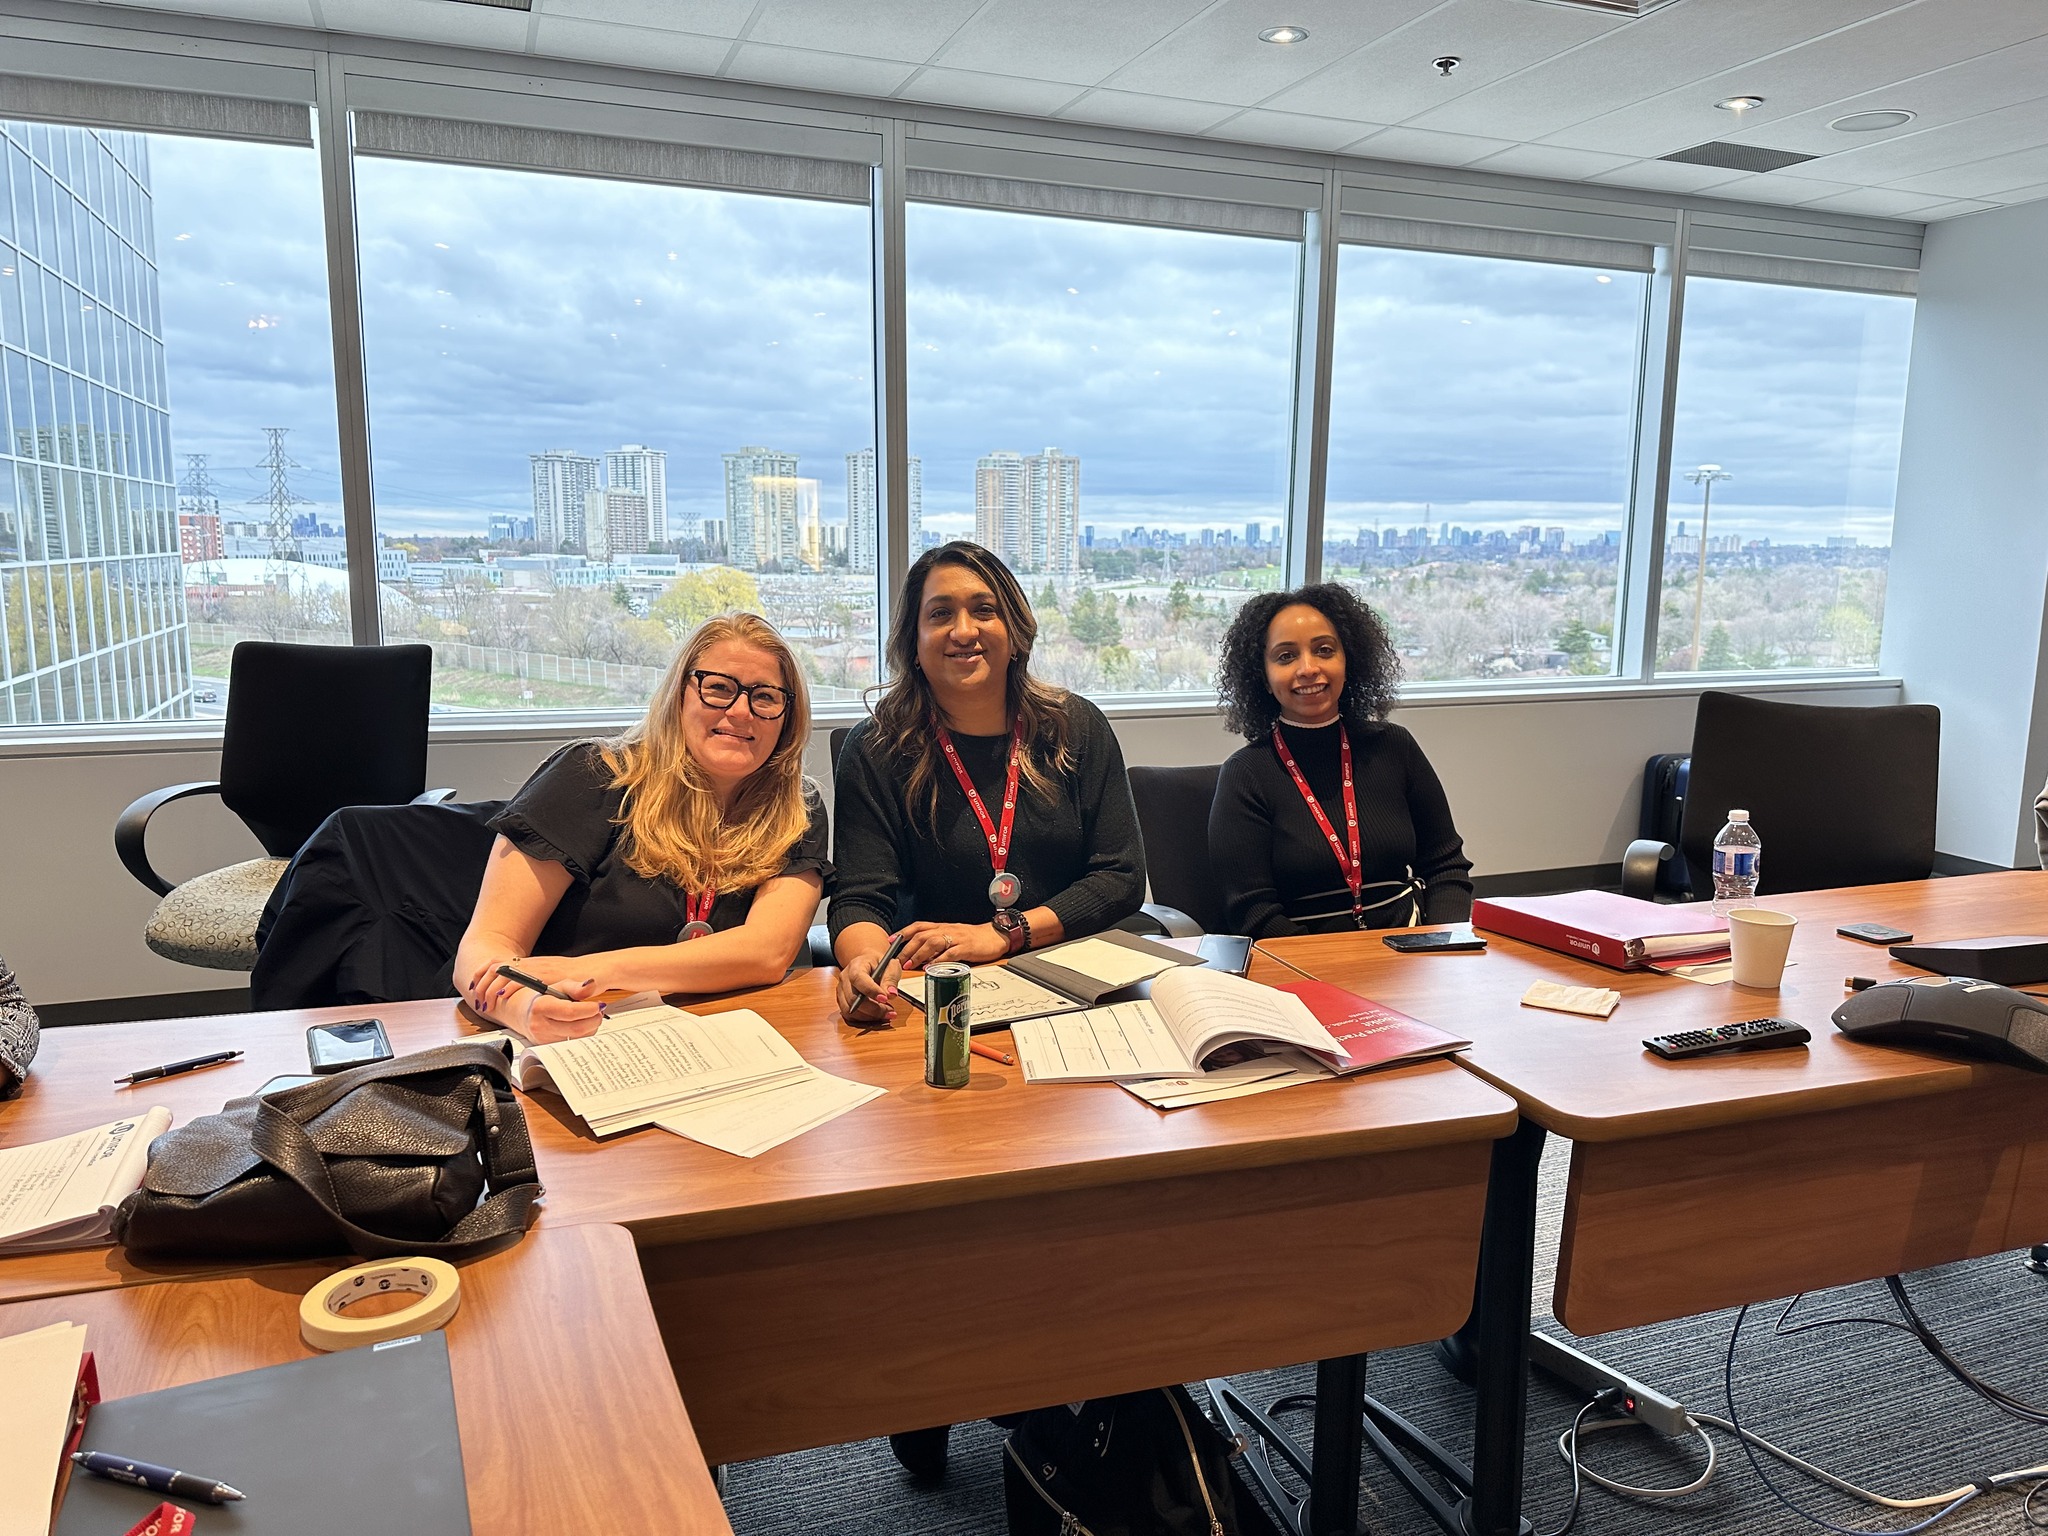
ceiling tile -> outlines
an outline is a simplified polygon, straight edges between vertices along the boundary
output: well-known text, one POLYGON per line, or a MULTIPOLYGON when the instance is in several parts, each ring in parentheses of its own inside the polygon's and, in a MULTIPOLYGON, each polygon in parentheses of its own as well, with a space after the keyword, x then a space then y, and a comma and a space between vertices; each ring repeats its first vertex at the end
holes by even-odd
POLYGON ((1240 113, 1210 130, 1207 136, 1250 144, 1273 145, 1316 151, 1334 152, 1354 143, 1381 125, 1337 120, 1291 113, 1252 109, 1240 113))
POLYGON ((764 0, 758 14, 745 33, 750 41, 865 57, 925 63, 978 8, 981 0, 860 0, 857 5, 838 0, 764 0))
POLYGON ((1932 221, 1988 211, 2008 205, 2004 202, 1997 202, 1961 199, 1935 199, 1903 216, 1924 221, 1932 221))
POLYGON ((1260 104, 1269 108, 1338 117, 1352 115, 1396 125, 1464 96, 1627 23, 1618 17, 1594 11, 1515 0, 1452 0, 1362 47, 1308 79, 1260 104), (1455 55, 1462 61, 1448 78, 1431 66, 1442 55, 1455 55))
POLYGON ((2048 146, 2039 146, 1923 175, 1900 179, 1889 184, 1901 190, 1918 190, 1939 197, 1996 199, 2007 193, 2036 184, 2048 178, 2048 146))
POLYGON ((1351 146, 1349 152, 1371 158, 1404 163, 1456 167, 1469 165, 1492 154, 1514 147, 1510 141, 1394 126, 1371 135, 1351 146))
POLYGON ((1711 195, 1780 206, 1805 206, 1830 196, 1853 190, 1853 187, 1837 182, 1822 182, 1778 172, 1761 174, 1741 174, 1736 179, 1715 186, 1711 195))
POLYGON ((801 89, 884 96, 900 87, 915 71, 915 66, 900 61, 859 57, 748 42, 740 44, 722 73, 729 78, 801 89))
POLYGON ((1099 0, 992 0, 966 22, 933 60, 948 67, 1080 84, 1095 84, 1199 13, 1209 0, 1121 0, 1105 5, 1099 0))
POLYGON ((946 68, 925 67, 895 91, 899 98, 998 112, 1050 116, 1075 100, 1081 92, 1073 84, 1048 82, 946 68))
POLYGON ((1239 109, 1227 105, 1137 94, 1098 88, 1087 92, 1059 112, 1063 119, 1167 133, 1198 133, 1236 114, 1239 109))
POLYGON ((1477 163, 1474 168, 1503 173, 1570 180, 1581 180, 1634 163, 1634 158, 1545 145, 1516 145, 1477 163))
POLYGON ((2048 95, 1883 142, 1847 146, 1824 161, 1832 175, 1861 184, 1882 184, 2048 143, 2048 95))
MULTIPOLYGON (((1420 116, 1414 125, 1526 141, 1549 139, 1575 124, 1600 117, 1689 80, 1704 78, 1888 8, 1893 0, 1717 0, 1705 5, 1694 0, 1665 7, 1537 66, 1420 116)), ((1609 144, 1559 140, 1582 148, 1609 149, 1609 144)), ((1714 137, 1713 127, 1685 142, 1714 137)))
POLYGON ((448 3, 444 0, 320 0, 319 10, 328 29, 385 37, 523 51, 530 17, 527 13, 484 6, 448 3))
POLYGON ((635 26, 623 26, 543 14, 537 20, 534 52, 542 56, 581 60, 632 67, 661 69, 706 76, 715 74, 733 48, 731 40, 635 26))
POLYGON ((1903 218, 1917 215, 1920 210, 1930 206, 1930 200, 1921 195, 1878 188, 1857 188, 1817 200, 1807 206, 1818 209, 1875 217, 1903 218))
POLYGON ((1698 192, 1720 187, 1744 174, 1713 167, 1645 159, 1613 171, 1602 172, 1589 180, 1647 190, 1681 192, 1698 192))
POLYGON ((1222 0, 1103 81, 1121 90, 1254 105, 1297 83, 1429 8, 1436 0, 1222 0), (1305 42, 1280 47, 1258 41, 1258 31, 1283 22, 1302 26, 1310 34, 1305 42))
POLYGON ((2014 189, 2008 192, 2000 194, 1994 206, 2007 206, 2048 199, 2048 181, 2036 185, 2014 189))
POLYGON ((756 0, 534 0, 536 13, 681 32, 703 36, 737 37, 754 11, 756 0))
POLYGON ((1774 129, 1785 119, 1895 81, 1903 73, 1971 57, 2048 33, 2048 7, 2014 5, 2011 0, 1943 0, 1908 6, 1767 57, 1697 79, 1550 136, 1557 143, 1657 156, 1707 138, 1730 137, 1784 148, 1774 129), (1736 119, 1715 109, 1714 102, 1736 94, 1760 95, 1766 105, 1736 119))

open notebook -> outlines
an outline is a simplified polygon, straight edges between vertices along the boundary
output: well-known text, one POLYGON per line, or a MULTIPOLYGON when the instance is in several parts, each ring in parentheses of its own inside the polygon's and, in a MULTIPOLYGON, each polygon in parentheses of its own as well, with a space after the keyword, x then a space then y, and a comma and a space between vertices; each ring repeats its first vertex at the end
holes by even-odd
POLYGON ((1242 1041, 1294 1046, 1332 1065, 1346 1060, 1342 1047, 1299 997, 1224 972, 1200 968, 1176 968, 1153 980, 1150 999, 1091 1008, 1081 1012, 1015 1023, 1011 1030, 1025 1078, 1035 1082, 1114 1081, 1183 1076, 1200 1071, 1203 1061, 1222 1048, 1242 1041))

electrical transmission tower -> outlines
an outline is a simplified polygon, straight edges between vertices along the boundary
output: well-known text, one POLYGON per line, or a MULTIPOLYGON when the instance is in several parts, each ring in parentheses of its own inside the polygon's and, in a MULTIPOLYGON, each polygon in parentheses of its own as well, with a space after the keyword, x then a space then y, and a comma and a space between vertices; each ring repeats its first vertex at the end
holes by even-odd
POLYGON ((192 515, 218 515, 219 502, 208 468, 208 456, 203 453, 187 453, 186 458, 186 474, 179 490, 182 511, 192 515))
POLYGON ((289 458, 284 449, 283 440, 289 428, 267 426, 264 430, 269 444, 266 456, 258 468, 269 473, 268 494, 251 499, 250 504, 267 506, 266 532, 270 545, 270 558, 274 561, 296 561, 301 553, 292 527, 294 505, 311 504, 309 499, 294 495, 290 487, 289 471, 304 467, 289 458))

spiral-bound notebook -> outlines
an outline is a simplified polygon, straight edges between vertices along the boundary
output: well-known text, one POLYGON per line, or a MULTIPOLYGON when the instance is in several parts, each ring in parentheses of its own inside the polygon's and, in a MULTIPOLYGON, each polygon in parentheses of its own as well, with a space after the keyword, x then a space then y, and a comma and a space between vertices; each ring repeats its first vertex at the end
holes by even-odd
MULTIPOLYGON (((445 1334, 435 1332, 101 1403, 89 1415, 81 1447, 154 1462, 226 1482, 248 1495, 243 1502, 195 1508, 206 1536, 358 1536, 401 1531, 410 1536, 469 1536, 471 1531, 445 1334)), ((128 1530, 165 1496, 73 1472, 53 1536, 100 1536, 128 1530)))

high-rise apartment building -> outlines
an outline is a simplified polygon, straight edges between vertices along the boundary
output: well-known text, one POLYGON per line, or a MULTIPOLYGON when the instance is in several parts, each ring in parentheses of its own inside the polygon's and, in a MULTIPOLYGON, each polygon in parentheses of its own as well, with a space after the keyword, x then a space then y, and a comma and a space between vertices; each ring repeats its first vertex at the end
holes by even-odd
POLYGON ((0 216, 0 313, 7 317, 0 360, 0 640, 0 725, 189 717, 191 710, 189 633, 179 551, 147 141, 138 134, 0 121, 0 152, 10 189, 0 216))
POLYGON ((550 553, 566 547, 572 552, 583 552, 586 543, 584 525, 587 494, 598 486, 599 460, 559 449, 529 456, 532 473, 533 514, 536 540, 550 553))
POLYGON ((1062 454, 1057 448, 1048 447, 1042 452, 1024 460, 1026 521, 1032 569, 1058 576, 1072 576, 1079 573, 1079 457, 1062 454))
MULTIPOLYGON (((872 572, 878 568, 878 516, 874 450, 864 449, 847 455, 847 488, 849 565, 853 571, 872 572)), ((913 560, 922 549, 922 460, 913 454, 908 461, 909 532, 908 549, 913 560)))
MULTIPOLYGON (((604 455, 604 474, 606 486, 640 494, 647 501, 648 543, 666 547, 671 539, 667 508, 666 475, 666 452, 637 445, 627 445, 604 455)), ((645 552, 644 542, 640 551, 645 552)))
POLYGON ((187 567, 220 559, 224 556, 224 542, 221 520, 217 512, 180 512, 178 516, 179 550, 182 563, 187 567))
POLYGON ((1004 559, 1014 569, 1031 569, 1026 503, 1024 457, 1013 451, 997 451, 977 459, 975 489, 975 541, 1004 559))
MULTIPOLYGON (((724 455, 726 530, 729 563, 744 569, 792 568, 800 558, 799 482, 797 475, 798 456, 765 447, 749 446, 724 455)), ((810 483, 815 509, 815 481, 810 483)))
POLYGON ((650 517, 649 498, 643 493, 609 485, 586 492, 583 528, 586 551, 593 559, 610 560, 633 554, 645 555, 648 551, 650 517))

